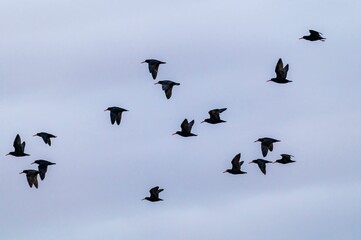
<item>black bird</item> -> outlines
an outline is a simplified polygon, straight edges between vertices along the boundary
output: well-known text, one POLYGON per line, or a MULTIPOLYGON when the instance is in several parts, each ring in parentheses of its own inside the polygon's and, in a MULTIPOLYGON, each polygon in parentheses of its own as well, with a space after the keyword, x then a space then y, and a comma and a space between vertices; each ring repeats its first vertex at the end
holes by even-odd
POLYGON ((180 83, 178 83, 168 80, 162 80, 164 81, 159 81, 156 83, 154 84, 161 84, 162 86, 162 90, 164 90, 167 100, 168 98, 169 100, 172 94, 172 90, 173 86, 178 85, 180 85, 180 83))
POLYGON ((240 160, 241 155, 240 153, 236 155, 231 162, 232 164, 232 169, 228 169, 222 173, 226 173, 227 172, 231 174, 246 174, 247 172, 240 171, 242 170, 240 169, 244 162, 244 161, 239 162, 241 161, 240 160))
POLYGON ((310 34, 311 35, 305 36, 304 36, 298 39, 303 39, 311 41, 315 41, 319 40, 321 41, 325 41, 326 38, 323 38, 321 35, 323 34, 314 30, 309 30, 310 34))
POLYGON ((210 116, 210 118, 206 119, 200 123, 206 122, 212 124, 216 124, 224 122, 227 122, 225 121, 220 119, 220 113, 221 113, 228 109, 226 108, 223 108, 219 109, 215 109, 211 110, 208 112, 210 116))
POLYGON ((258 159, 254 160, 248 163, 256 163, 263 174, 266 175, 266 164, 268 163, 272 163, 272 162, 267 160, 261 159, 258 159))
POLYGON ((26 175, 29 186, 32 188, 33 184, 37 189, 38 187, 38 183, 37 176, 39 173, 38 171, 30 169, 31 170, 23 170, 23 172, 20 172, 20 174, 25 173, 26 175))
POLYGON ((150 197, 146 197, 143 199, 141 200, 147 200, 153 202, 162 201, 164 200, 159 198, 159 193, 163 191, 165 189, 159 189, 159 186, 155 186, 157 187, 153 187, 149 192, 150 192, 150 197))
POLYGON ((110 111, 110 114, 111 124, 114 124, 115 122, 116 121, 118 125, 120 124, 122 115, 122 112, 127 111, 128 111, 128 110, 118 107, 110 107, 104 110, 105 111, 110 111))
POLYGON ((162 64, 166 64, 166 62, 164 62, 154 59, 148 59, 140 63, 148 63, 149 71, 152 75, 153 79, 156 79, 158 71, 159 65, 162 64))
POLYGON ((191 130, 194 123, 194 120, 193 120, 189 122, 187 121, 189 120, 185 119, 184 120, 181 125, 181 131, 176 131, 178 132, 171 134, 173 135, 177 134, 181 136, 185 137, 198 136, 195 134, 191 133, 191 130))
POLYGON ((260 138, 254 142, 261 142, 261 148, 263 156, 264 157, 266 157, 268 152, 268 150, 273 151, 273 143, 278 142, 280 142, 280 140, 278 140, 271 138, 266 137, 264 138, 260 138))
POLYGON ((45 160, 37 160, 32 163, 33 164, 38 164, 38 169, 41 180, 44 180, 45 179, 45 175, 47 171, 48 166, 50 165, 54 165, 57 163, 53 163, 45 160))
POLYGON ((38 136, 42 138, 44 142, 50 146, 51 146, 51 138, 55 138, 57 137, 53 135, 45 132, 42 132, 38 133, 32 136, 38 136))
POLYGON ((286 79, 287 77, 287 73, 289 69, 289 65, 288 64, 284 67, 283 68, 283 63, 281 58, 280 58, 277 63, 276 68, 275 66, 276 77, 269 80, 266 82, 272 81, 280 84, 284 84, 292 81, 286 79))
POLYGON ((287 154, 281 154, 282 158, 273 162, 274 163, 286 164, 296 162, 293 160, 291 160, 291 157, 295 157, 294 156, 287 154))
POLYGON ((15 151, 11 152, 5 155, 11 155, 16 157, 31 156, 28 154, 24 153, 25 147, 25 141, 23 142, 21 142, 21 138, 20 138, 19 134, 17 134, 13 144, 15 151))

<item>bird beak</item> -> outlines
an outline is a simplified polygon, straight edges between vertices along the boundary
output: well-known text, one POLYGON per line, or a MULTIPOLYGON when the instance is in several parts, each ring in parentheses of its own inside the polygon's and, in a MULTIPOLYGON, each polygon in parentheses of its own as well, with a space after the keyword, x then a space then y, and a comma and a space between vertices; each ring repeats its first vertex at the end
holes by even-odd
POLYGON ((272 162, 273 164, 277 162, 275 161, 272 162))
POLYGON ((4 156, 11 155, 9 153, 4 156))
POLYGON ((154 82, 154 85, 159 84, 157 81, 155 84, 154 82))
POLYGON ((141 63, 141 64, 146 62, 144 61, 142 62, 141 63))
POLYGON ((249 162, 249 164, 253 163, 251 162, 253 161, 249 162))
POLYGON ((268 80, 265 82, 270 82, 272 80, 268 80))
POLYGON ((108 111, 108 109, 103 110, 106 111, 108 111))
POLYGON ((24 173, 22 172, 18 173, 20 174, 24 173))
POLYGON ((200 122, 202 123, 206 122, 204 121, 200 122))
POLYGON ((176 135, 176 133, 171 134, 174 135, 176 135))
POLYGON ((222 172, 224 173, 228 172, 226 171, 222 172))
POLYGON ((259 141, 257 140, 253 142, 255 142, 255 143, 259 141))
POLYGON ((300 40, 304 38, 302 37, 300 38, 298 39, 300 40))
POLYGON ((35 164, 35 162, 34 162, 30 164, 35 164))
POLYGON ((38 136, 36 134, 32 136, 38 136))

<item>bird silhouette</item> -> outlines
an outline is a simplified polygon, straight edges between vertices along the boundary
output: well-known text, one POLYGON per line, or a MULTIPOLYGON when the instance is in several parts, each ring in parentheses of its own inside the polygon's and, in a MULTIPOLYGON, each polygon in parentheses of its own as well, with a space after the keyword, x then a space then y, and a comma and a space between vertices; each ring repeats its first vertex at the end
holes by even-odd
POLYGON ((140 63, 148 63, 149 72, 152 74, 153 79, 156 79, 158 73, 158 69, 160 64, 166 64, 166 62, 164 62, 154 59, 148 59, 140 63))
POLYGON ((181 125, 181 131, 178 131, 172 134, 173 135, 177 134, 181 136, 185 137, 198 136, 195 134, 191 133, 191 130, 194 123, 194 120, 193 120, 189 122, 187 121, 189 120, 185 119, 184 120, 181 125))
POLYGON ((271 81, 274 82, 281 84, 286 84, 284 83, 292 82, 292 81, 285 79, 287 78, 287 74, 289 69, 289 65, 288 64, 284 67, 283 68, 283 63, 281 58, 280 58, 277 63, 276 68, 275 66, 276 78, 269 79, 267 82, 271 81))
POLYGON ((161 84, 162 86, 162 90, 164 90, 167 100, 168 98, 169 100, 172 95, 172 92, 173 86, 180 85, 180 83, 178 83, 168 80, 162 80, 164 81, 159 81, 156 83, 154 84, 161 84))
POLYGON ((319 40, 321 41, 325 41, 326 38, 323 38, 321 35, 323 34, 319 32, 314 30, 309 30, 310 35, 306 36, 304 36, 298 39, 304 39, 310 41, 315 41, 319 40))
POLYGON ((164 200, 159 198, 159 193, 163 191, 165 189, 159 189, 159 186, 155 186, 157 187, 153 187, 149 192, 150 192, 150 197, 146 197, 143 199, 141 200, 147 200, 151 202, 163 201, 164 200))
POLYGON ((261 159, 258 159, 254 160, 248 163, 256 163, 263 174, 266 175, 266 164, 268 163, 272 163, 272 162, 267 160, 261 159))
POLYGON ((25 148, 25 141, 23 142, 21 142, 21 138, 20 138, 19 134, 17 134, 13 144, 13 146, 15 150, 13 152, 9 152, 9 153, 5 155, 11 155, 17 157, 30 156, 29 154, 25 153, 24 154, 25 148))
POLYGON ((33 164, 38 164, 38 170, 41 180, 44 180, 45 179, 45 175, 47 171, 48 166, 50 165, 54 165, 57 163, 53 163, 46 160, 37 160, 32 163, 33 164))
POLYGON ((30 187, 31 187, 31 189, 34 184, 35 188, 38 188, 38 183, 37 176, 39 173, 38 171, 30 169, 26 170, 22 170, 24 171, 20 172, 21 175, 22 173, 26 174, 27 180, 30 187))
POLYGON ((274 163, 286 164, 296 162, 290 158, 295 156, 293 156, 288 154, 281 154, 281 156, 282 158, 273 162, 274 163))
POLYGON ((116 121, 118 125, 120 124, 121 120, 122 114, 124 111, 128 111, 128 110, 118 107, 110 107, 104 110, 105 111, 110 111, 110 118, 112 126, 116 121))
POLYGON ((260 138, 254 142, 261 142, 261 148, 263 156, 264 157, 266 157, 269 149, 269 151, 273 151, 273 143, 280 142, 280 140, 273 139, 273 138, 266 137, 264 138, 260 138))
POLYGON ((219 109, 215 109, 211 110, 208 112, 210 116, 210 118, 206 119, 200 123, 206 122, 212 124, 216 124, 224 122, 227 122, 225 121, 220 119, 220 113, 221 113, 228 109, 226 108, 223 108, 219 109))
POLYGON ((231 174, 246 174, 247 172, 240 171, 242 170, 240 169, 244 162, 245 161, 240 161, 241 155, 241 153, 240 153, 236 155, 231 162, 232 166, 232 169, 228 169, 222 173, 226 173, 227 172, 231 174))
POLYGON ((44 142, 50 146, 51 146, 51 138, 55 138, 57 137, 53 135, 45 132, 38 132, 40 133, 36 133, 36 134, 32 136, 38 136, 42 138, 44 142))

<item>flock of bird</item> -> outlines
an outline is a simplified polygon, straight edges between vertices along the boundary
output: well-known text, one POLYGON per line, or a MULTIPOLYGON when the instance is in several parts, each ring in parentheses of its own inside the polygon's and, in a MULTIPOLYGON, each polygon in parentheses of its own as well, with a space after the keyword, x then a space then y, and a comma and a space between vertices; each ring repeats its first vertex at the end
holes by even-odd
MULTIPOLYGON (((32 169, 23 170, 20 174, 25 173, 30 187, 34 186, 38 189, 38 174, 41 180, 44 180, 48 167, 48 166, 57 164, 44 160, 40 159, 35 161, 31 164, 38 164, 38 170, 32 169)), ((269 80, 267 82, 271 81, 280 84, 285 84, 293 81, 287 79, 287 75, 289 68, 288 63, 284 68, 282 59, 280 58, 277 63, 275 69, 276 77, 269 80)), ((295 162, 290 154, 281 154, 281 158, 272 162, 264 159, 258 159, 248 162, 257 164, 261 172, 266 175, 266 164, 271 163, 289 164, 295 162)), ((22 157, 31 156, 25 152, 25 142, 22 142, 18 133, 13 143, 14 151, 7 154, 16 157, 22 157)), ((198 136, 192 132, 192 128, 194 124, 194 120, 190 121, 184 119, 180 126, 182 130, 174 132, 173 135, 179 135, 183 137, 191 137, 198 136)), ((279 140, 268 137, 263 137, 254 142, 261 142, 261 150, 263 157, 267 157, 268 151, 273 151, 273 144, 281 141, 279 140)), ((241 153, 238 153, 231 162, 232 168, 224 171, 224 173, 228 173, 236 175, 248 173, 241 170, 244 161, 240 161, 241 157, 241 153)), ((119 107, 113 106, 106 109, 103 111, 109 111, 111 124, 115 124, 115 121, 118 125, 121 123, 122 113, 129 110, 119 107)), ((222 108, 218 109, 213 109, 209 111, 209 118, 205 119, 201 123, 217 124, 226 122, 219 117, 221 113, 227 110, 227 108, 222 108)), ((154 81, 157 77, 160 64, 167 64, 165 62, 154 59, 147 59, 141 63, 147 63, 150 72, 154 81)), ((154 83, 161 85, 167 99, 170 99, 172 95, 172 90, 174 86, 178 86, 181 84, 168 80, 165 80, 154 83)), ((152 202, 163 201, 163 199, 159 198, 159 193, 164 190, 157 186, 150 189, 150 196, 143 199, 152 202)), ((310 35, 304 36, 300 38, 310 41, 325 41, 321 33, 309 29, 310 35)), ((52 134, 44 132, 40 132, 34 135, 42 138, 45 144, 51 145, 51 138, 56 138, 56 136, 52 134)))

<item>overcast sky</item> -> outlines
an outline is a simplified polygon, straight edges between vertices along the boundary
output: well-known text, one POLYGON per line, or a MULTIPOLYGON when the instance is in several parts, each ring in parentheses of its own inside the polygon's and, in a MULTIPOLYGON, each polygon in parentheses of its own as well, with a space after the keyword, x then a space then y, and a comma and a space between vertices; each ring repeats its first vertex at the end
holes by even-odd
POLYGON ((62 0, 1 0, 0 5, 0 93, 1 127, 0 150, 0 238, 8 240, 40 240, 157 239, 162 240, 235 239, 264 240, 361 239, 361 150, 360 146, 361 32, 360 1, 287 1, 281 0, 259 1, 171 1, 62 0), (294 154, 296 163, 286 165, 269 164, 266 177, 249 161, 262 157, 260 143, 253 142, 262 136, 280 139, 265 159, 275 161, 281 153, 294 154), (182 85, 174 87, 172 99, 167 100, 160 85, 155 85, 146 65, 140 63, 149 57, 168 62, 160 66, 157 80, 174 80, 182 85), (22 170, 37 168, 30 164, 39 158, 57 163, 50 167, 44 181, 39 182, 39 189, 29 188, 22 170), (279 57, 290 66, 288 77, 293 83, 282 85, 265 81, 275 77, 274 69, 279 57), (184 118, 195 119, 193 131, 198 137, 186 138, 170 135, 179 129, 184 118), (13 150, 12 144, 17 133, 26 143, 25 152, 32 156, 20 158, 4 155, 13 150), (201 123, 212 108, 228 108, 220 117, 228 122, 216 125, 201 123), (222 174, 231 166, 230 162, 237 153, 242 153, 244 175, 222 174), (104 109, 112 106, 127 108, 120 125, 111 125, 109 115, 104 109), (328 39, 323 43, 299 40, 310 28, 319 31, 328 39), (160 195, 165 201, 155 203, 141 201, 155 185, 165 189, 160 195), (41 138, 31 136, 41 130, 58 136, 50 147, 44 144, 41 138))

